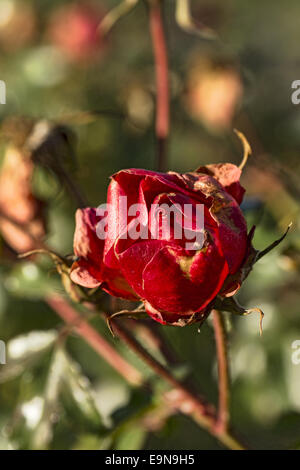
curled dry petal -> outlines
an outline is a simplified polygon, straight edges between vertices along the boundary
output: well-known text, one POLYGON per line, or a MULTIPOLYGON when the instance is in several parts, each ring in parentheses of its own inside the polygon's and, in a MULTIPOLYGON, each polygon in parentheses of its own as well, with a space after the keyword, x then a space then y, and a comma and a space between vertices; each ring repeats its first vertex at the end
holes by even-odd
POLYGON ((245 190, 241 185, 239 181, 242 173, 241 169, 235 165, 230 163, 220 163, 218 164, 213 164, 205 166, 199 167, 196 171, 199 173, 203 173, 214 177, 224 188, 237 202, 239 205, 242 202, 245 190))

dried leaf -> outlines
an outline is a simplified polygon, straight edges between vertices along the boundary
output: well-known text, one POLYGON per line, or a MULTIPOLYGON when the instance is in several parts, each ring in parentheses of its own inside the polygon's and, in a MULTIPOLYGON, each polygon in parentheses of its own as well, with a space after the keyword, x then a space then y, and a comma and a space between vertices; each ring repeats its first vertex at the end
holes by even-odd
POLYGON ((240 140, 242 144, 243 148, 243 156, 241 164, 239 166, 240 170, 242 170, 246 164, 248 159, 248 156, 252 154, 252 149, 247 139, 244 134, 236 129, 234 129, 234 131, 240 140))
POLYGON ((247 316, 252 313, 255 312, 259 313, 260 317, 260 321, 259 326, 260 335, 262 335, 262 323, 264 315, 264 313, 258 308, 253 308, 247 309, 241 306, 234 297, 228 297, 222 298, 218 297, 216 300, 214 307, 219 310, 224 311, 243 316, 247 316))

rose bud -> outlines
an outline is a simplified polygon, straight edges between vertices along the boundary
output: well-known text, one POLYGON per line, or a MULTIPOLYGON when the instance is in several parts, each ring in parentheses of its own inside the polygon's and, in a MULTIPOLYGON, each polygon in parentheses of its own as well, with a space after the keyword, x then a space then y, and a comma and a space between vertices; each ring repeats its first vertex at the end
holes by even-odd
POLYGON ((93 4, 89 2, 79 2, 74 4, 61 7, 54 11, 48 29, 48 36, 51 42, 59 48, 67 57, 70 61, 79 63, 83 61, 88 61, 94 59, 98 54, 103 44, 98 31, 98 27, 104 14, 93 4))
POLYGON ((91 208, 77 210, 74 243, 74 251, 77 258, 71 269, 71 279, 76 283, 87 288, 100 287, 111 295, 144 302, 146 311, 152 318, 163 324, 183 325, 191 322, 204 320, 210 311, 212 303, 218 294, 230 295, 236 291, 240 282, 239 273, 249 249, 246 222, 239 206, 242 200, 244 191, 239 182, 241 170, 233 164, 219 164, 202 167, 194 172, 183 174, 173 172, 161 173, 138 169, 123 170, 114 175, 108 188, 107 211, 91 208), (198 207, 202 207, 202 219, 197 217, 198 207), (138 210, 133 210, 134 204, 138 204, 138 210), (168 214, 168 208, 176 209, 168 214), (191 211, 186 213, 186 206, 191 211))

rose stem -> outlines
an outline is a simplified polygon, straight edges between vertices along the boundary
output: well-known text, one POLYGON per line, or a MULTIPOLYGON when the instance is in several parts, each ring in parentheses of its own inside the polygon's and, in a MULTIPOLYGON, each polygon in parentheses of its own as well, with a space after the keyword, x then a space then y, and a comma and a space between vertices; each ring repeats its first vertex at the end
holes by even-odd
MULTIPOLYGON (((174 387, 175 390, 180 393, 180 396, 175 396, 169 392, 163 397, 167 406, 189 416, 199 425, 204 428, 226 446, 232 449, 239 450, 244 449, 243 445, 239 442, 227 431, 218 431, 216 427, 216 419, 212 405, 208 404, 202 399, 193 395, 188 389, 170 374, 170 372, 157 361, 143 348, 127 330, 114 321, 114 330, 127 346, 132 350, 158 375, 163 378, 174 387)), ((145 383, 139 371, 124 360, 118 352, 83 318, 76 311, 64 298, 57 294, 53 294, 45 299, 48 304, 64 321, 68 325, 74 328, 78 335, 82 337, 98 354, 132 385, 137 386, 141 386, 145 383)))
POLYGON ((166 171, 166 145, 169 132, 169 88, 168 63, 166 41, 162 15, 161 0, 150 0, 149 24, 152 41, 156 75, 156 86, 157 90, 156 97, 156 120, 155 127, 158 149, 158 171, 166 171))
POLYGON ((234 450, 244 450, 245 448, 227 429, 218 427, 218 420, 215 416, 213 405, 207 403, 204 399, 190 391, 187 386, 178 381, 174 376, 149 353, 143 347, 124 327, 120 326, 117 322, 112 320, 113 329, 124 343, 128 345, 130 349, 136 353, 138 357, 152 369, 155 373, 166 381, 182 394, 184 401, 179 408, 180 411, 192 417, 200 426, 204 428, 213 435, 221 442, 228 447, 234 450))
POLYGON ((217 353, 218 371, 218 377, 219 399, 218 411, 217 430, 221 432, 226 431, 228 427, 229 417, 229 392, 230 388, 229 373, 229 367, 227 345, 226 328, 223 313, 213 309, 212 313, 217 353))
MULTIPOLYGON (((162 0, 152 0, 150 3, 150 26, 154 55, 156 71, 157 100, 156 117, 156 134, 158 142, 158 170, 163 172, 166 168, 166 142, 169 131, 169 91, 168 68, 168 63, 166 41, 161 10, 162 0)), ((218 424, 221 430, 226 430, 229 416, 228 406, 229 400, 229 389, 228 370, 229 370, 225 331, 223 323, 223 319, 220 312, 214 312, 214 317, 213 322, 215 333, 217 350, 219 377, 219 405, 218 424)))

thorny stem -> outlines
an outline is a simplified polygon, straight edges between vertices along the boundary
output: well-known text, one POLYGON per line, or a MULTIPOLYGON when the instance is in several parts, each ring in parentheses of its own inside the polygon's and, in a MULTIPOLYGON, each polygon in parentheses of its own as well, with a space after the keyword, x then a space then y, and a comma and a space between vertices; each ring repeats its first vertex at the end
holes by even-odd
POLYGON ((217 430, 222 433, 228 429, 229 415, 229 389, 230 385, 229 380, 229 368, 227 344, 226 331, 223 313, 217 310, 213 310, 212 313, 217 353, 218 371, 219 402, 218 409, 217 430))
MULTIPOLYGON (((218 430, 214 407, 206 402, 200 397, 195 395, 184 385, 172 376, 170 372, 148 353, 126 329, 114 321, 114 330, 127 346, 138 355, 139 358, 145 363, 159 376, 173 386, 173 390, 164 395, 163 398, 165 405, 173 409, 189 416, 199 425, 208 431, 227 447, 234 450, 242 450, 246 448, 228 431, 218 430)), ((71 327, 107 362, 129 383, 136 386, 141 386, 145 383, 141 374, 135 367, 126 362, 114 348, 83 318, 76 311, 66 300, 57 294, 46 297, 46 301, 51 308, 62 318, 67 325, 71 327)))
POLYGON ((150 0, 150 10, 149 14, 150 30, 152 41, 156 74, 156 125, 155 123, 158 149, 158 170, 162 171, 166 170, 166 145, 169 132, 169 88, 168 65, 168 60, 165 34, 163 24, 161 0, 150 0))
POLYGON ((151 368, 155 373, 166 381, 181 394, 180 404, 175 407, 185 414, 190 415, 194 421, 213 435, 222 443, 233 450, 243 450, 247 449, 225 428, 219 428, 218 423, 218 417, 215 416, 215 411, 213 406, 205 401, 202 397, 196 395, 177 379, 147 351, 143 347, 127 330, 118 323, 113 320, 113 329, 128 347, 135 352, 139 358, 151 368))
POLYGON ((123 327, 117 322, 113 321, 113 328, 115 332, 143 361, 145 363, 158 375, 168 382, 172 386, 179 390, 184 394, 187 399, 194 403, 196 409, 198 409, 201 414, 207 416, 208 421, 214 414, 214 409, 204 401, 204 399, 197 397, 197 398, 189 391, 168 371, 168 369, 161 364, 145 349, 125 327, 123 327))

